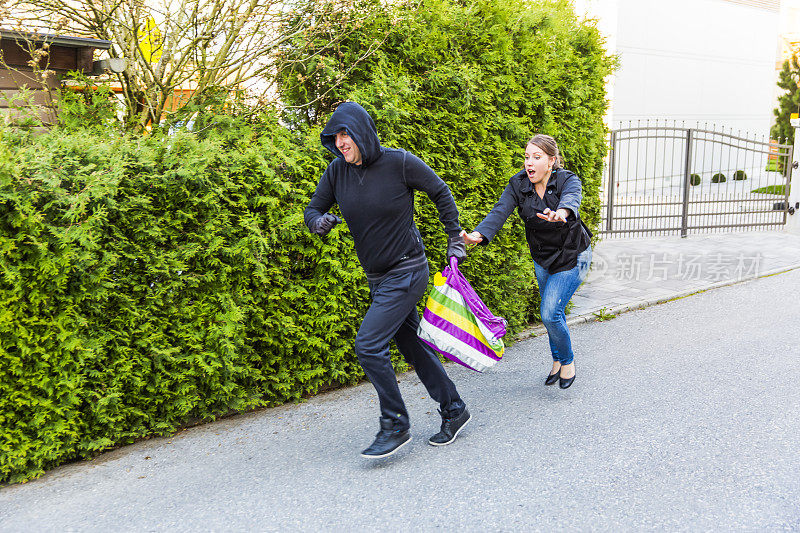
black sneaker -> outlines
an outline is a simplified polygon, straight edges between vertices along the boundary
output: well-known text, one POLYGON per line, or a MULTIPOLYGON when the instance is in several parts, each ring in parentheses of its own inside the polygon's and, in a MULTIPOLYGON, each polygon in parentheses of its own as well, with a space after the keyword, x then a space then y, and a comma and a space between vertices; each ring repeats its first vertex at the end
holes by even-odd
POLYGON ((440 432, 431 437, 428 442, 432 445, 437 446, 443 446, 452 443, 456 438, 458 434, 470 420, 471 416, 466 406, 459 415, 449 418, 439 411, 442 416, 442 423, 440 432))
POLYGON ((381 429, 378 433, 373 443, 366 449, 361 452, 361 456, 372 459, 390 456, 398 450, 404 445, 411 441, 409 430, 395 430, 393 420, 389 419, 381 418, 380 423, 381 429))

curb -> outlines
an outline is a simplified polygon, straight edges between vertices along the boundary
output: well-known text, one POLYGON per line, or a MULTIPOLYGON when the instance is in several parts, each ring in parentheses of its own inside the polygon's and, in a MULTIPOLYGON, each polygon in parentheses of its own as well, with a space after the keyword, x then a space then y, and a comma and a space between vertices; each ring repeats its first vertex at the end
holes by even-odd
MULTIPOLYGON (((792 265, 780 267, 755 275, 739 279, 719 281, 702 288, 694 288, 683 291, 676 292, 672 295, 633 302, 606 309, 608 315, 616 316, 626 312, 637 310, 679 299, 710 290, 738 284, 795 270, 800 268, 800 263, 792 265)), ((546 332, 545 327, 541 324, 521 331, 515 338, 515 342, 538 336, 546 332)), ((573 325, 598 321, 598 317, 595 312, 566 318, 566 323, 568 327, 573 325)))

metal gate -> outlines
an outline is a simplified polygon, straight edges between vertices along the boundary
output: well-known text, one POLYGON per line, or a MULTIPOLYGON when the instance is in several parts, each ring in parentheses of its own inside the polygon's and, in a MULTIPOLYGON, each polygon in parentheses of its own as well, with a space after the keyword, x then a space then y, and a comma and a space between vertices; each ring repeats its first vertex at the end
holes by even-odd
POLYGON ((609 153, 601 192, 603 221, 599 232, 607 237, 641 234, 658 235, 728 231, 758 227, 783 226, 786 222, 793 146, 746 134, 706 125, 696 128, 647 122, 626 125, 610 132, 609 153))

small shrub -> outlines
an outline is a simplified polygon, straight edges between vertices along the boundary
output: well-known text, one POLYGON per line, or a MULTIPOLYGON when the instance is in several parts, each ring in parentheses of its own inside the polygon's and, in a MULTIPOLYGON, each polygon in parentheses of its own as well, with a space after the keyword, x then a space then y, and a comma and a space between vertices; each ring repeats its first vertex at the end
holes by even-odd
POLYGON ((717 173, 712 176, 711 181, 713 183, 722 183, 727 181, 727 179, 725 175, 721 173, 717 173))
POLYGON ((742 170, 738 170, 732 176, 733 180, 739 181, 746 180, 747 178, 746 172, 742 170))
POLYGON ((691 174, 690 179, 690 185, 695 186, 699 185, 700 184, 702 180, 700 175, 696 174, 691 174))

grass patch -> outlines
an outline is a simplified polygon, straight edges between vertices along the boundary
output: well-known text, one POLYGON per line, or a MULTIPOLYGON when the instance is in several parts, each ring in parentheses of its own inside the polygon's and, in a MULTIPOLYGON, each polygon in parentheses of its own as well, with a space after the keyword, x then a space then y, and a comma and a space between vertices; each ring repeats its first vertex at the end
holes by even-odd
POLYGON ((751 191, 752 193, 756 193, 771 194, 776 195, 785 196, 785 185, 771 185, 764 187, 758 188, 751 191))
POLYGON ((598 311, 593 313, 594 316, 597 321, 606 321, 615 318, 614 314, 609 311, 605 306, 598 311))

